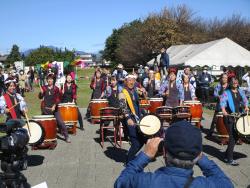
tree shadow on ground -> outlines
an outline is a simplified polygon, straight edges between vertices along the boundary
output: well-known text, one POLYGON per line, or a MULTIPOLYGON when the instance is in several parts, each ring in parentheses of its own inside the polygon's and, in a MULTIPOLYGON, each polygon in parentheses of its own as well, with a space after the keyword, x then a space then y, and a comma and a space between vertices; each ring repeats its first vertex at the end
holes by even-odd
POLYGON ((44 160, 44 156, 38 155, 28 155, 27 157, 28 165, 29 167, 33 166, 37 166, 42 165, 44 160))
POLYGON ((127 150, 121 148, 111 147, 107 147, 105 151, 104 152, 105 155, 111 159, 117 162, 121 163, 125 163, 126 161, 126 156, 127 150))
MULTIPOLYGON (((203 152, 214 157, 215 157, 221 161, 225 162, 224 161, 225 157, 225 153, 223 150, 223 152, 221 151, 217 148, 210 145, 203 145, 203 152)), ((245 158, 248 156, 244 154, 239 152, 234 152, 234 159, 236 160, 241 158, 245 158)))

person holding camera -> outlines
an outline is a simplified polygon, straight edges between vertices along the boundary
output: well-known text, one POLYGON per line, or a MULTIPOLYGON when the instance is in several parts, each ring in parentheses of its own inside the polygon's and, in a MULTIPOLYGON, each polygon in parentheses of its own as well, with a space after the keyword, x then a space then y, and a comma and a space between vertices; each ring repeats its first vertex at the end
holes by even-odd
POLYGON ((153 138, 148 140, 144 149, 133 161, 129 162, 126 168, 122 172, 116 181, 114 187, 117 188, 131 188, 135 187, 140 188, 145 188, 149 187, 153 188, 164 187, 182 187, 186 188, 190 187, 197 188, 215 187, 226 188, 230 188, 234 186, 228 177, 224 173, 213 161, 208 159, 202 152, 202 138, 200 130, 187 121, 183 120, 184 121, 179 121, 171 125, 166 131, 164 142, 164 146, 166 151, 165 166, 160 168, 154 172, 143 172, 143 170, 155 156, 158 150, 159 145, 162 140, 158 137, 153 138), (196 164, 201 170, 204 176, 193 177, 193 168, 196 164))
POLYGON ((0 97, 0 110, 2 114, 5 113, 6 113, 7 117, 6 121, 10 120, 11 119, 21 119, 21 116, 25 114, 23 113, 27 113, 27 105, 22 96, 18 93, 16 93, 16 80, 10 77, 6 79, 4 83, 5 83, 6 91, 4 95, 0 97))

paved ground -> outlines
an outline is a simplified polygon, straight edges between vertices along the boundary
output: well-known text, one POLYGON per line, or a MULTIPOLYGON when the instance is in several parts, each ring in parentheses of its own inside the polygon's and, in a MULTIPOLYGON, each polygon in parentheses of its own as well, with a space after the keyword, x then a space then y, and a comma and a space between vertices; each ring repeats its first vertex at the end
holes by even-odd
MULTIPOLYGON (((91 125, 85 121, 85 132, 78 131, 76 136, 71 136, 72 143, 68 144, 61 140, 58 140, 58 146, 53 150, 29 150, 29 166, 27 170, 23 172, 32 186, 40 183, 46 181, 49 188, 109 188, 113 187, 114 181, 120 173, 123 168, 123 163, 125 159, 125 154, 130 145, 126 144, 123 144, 123 148, 114 148, 112 144, 107 140, 103 149, 100 147, 99 142, 98 125, 91 125)), ((238 159, 239 157, 240 166, 236 167, 227 166, 222 162, 223 156, 226 146, 221 146, 211 140, 203 139, 204 152, 220 166, 232 180, 235 186, 241 188, 246 188, 250 183, 250 149, 249 145, 237 145, 235 149, 238 159)), ((156 161, 148 165, 145 170, 148 171, 153 171, 165 164, 161 156, 156 159, 156 161)), ((204 114, 205 119, 202 123, 205 128, 208 128, 211 118, 204 114)), ((196 166, 194 175, 196 176, 201 174, 199 169, 196 166)))

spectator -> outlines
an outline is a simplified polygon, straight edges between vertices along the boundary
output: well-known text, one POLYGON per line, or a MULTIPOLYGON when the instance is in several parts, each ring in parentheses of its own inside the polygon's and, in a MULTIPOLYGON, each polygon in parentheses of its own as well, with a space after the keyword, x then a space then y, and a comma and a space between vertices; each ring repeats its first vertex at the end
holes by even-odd
POLYGON ((203 71, 198 77, 198 82, 201 92, 201 96, 203 104, 206 103, 208 103, 209 95, 209 90, 210 84, 212 80, 211 76, 208 72, 208 67, 205 66, 203 69, 203 71))
POLYGON ((115 183, 115 188, 131 188, 135 187, 140 188, 145 188, 149 187, 153 188, 170 187, 182 187, 203 188, 210 187, 231 188, 233 185, 230 180, 218 166, 212 161, 207 158, 202 152, 202 138, 200 130, 195 127, 190 123, 186 121, 180 121, 173 124, 167 129, 164 142, 164 146, 166 150, 165 166, 152 173, 152 172, 145 173, 143 170, 147 165, 155 156, 157 152, 159 144, 161 140, 159 137, 149 139, 145 147, 144 152, 140 152, 138 156, 134 160, 130 161, 125 169, 118 178, 115 183), (200 168, 204 176, 200 176, 195 178, 193 176, 193 168, 195 164, 200 168))
POLYGON ((247 83, 248 88, 247 91, 248 95, 250 95, 250 71, 248 71, 242 78, 242 80, 246 81, 247 83))
POLYGON ((159 67, 161 71, 160 71, 162 76, 165 75, 167 75, 167 70, 169 66, 169 57, 167 53, 166 54, 166 49, 163 47, 161 50, 160 64, 159 67))
POLYGON ((31 66, 30 68, 29 66, 29 70, 27 74, 28 75, 28 79, 30 90, 31 91, 33 91, 33 87, 34 75, 34 71, 31 66))

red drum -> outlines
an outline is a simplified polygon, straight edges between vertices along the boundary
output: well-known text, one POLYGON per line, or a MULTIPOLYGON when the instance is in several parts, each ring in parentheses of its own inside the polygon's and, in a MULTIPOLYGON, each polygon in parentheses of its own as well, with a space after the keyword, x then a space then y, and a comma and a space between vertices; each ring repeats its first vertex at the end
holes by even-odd
POLYGON ((228 132, 225 125, 223 120, 223 116, 222 112, 219 112, 216 116, 217 121, 216 123, 216 127, 218 134, 218 138, 219 136, 222 144, 226 144, 228 141, 228 136, 229 138, 228 132))
POLYGON ((78 119, 78 110, 76 105, 74 104, 76 103, 62 103, 58 104, 58 110, 65 124, 68 128, 68 130, 74 134, 76 134, 76 127, 78 119))
POLYGON ((150 101, 146 99, 141 99, 140 102, 140 107, 146 110, 148 110, 148 109, 150 105, 150 101))
POLYGON ((172 120, 173 108, 168 106, 160 106, 162 107, 158 107, 156 110, 156 115, 157 115, 159 116, 161 120, 166 120, 164 121, 170 122, 172 120))
POLYGON ((101 118, 100 117, 100 109, 103 108, 108 107, 108 100, 104 99, 92 99, 90 103, 91 118, 92 120, 97 119, 101 118))
POLYGON ((191 121, 194 122, 200 122, 202 117, 203 110, 202 109, 202 103, 201 105, 200 101, 184 101, 184 106, 190 106, 191 118, 192 118, 191 121))
POLYGON ((177 119, 190 119, 191 115, 190 110, 190 106, 178 106, 174 108, 173 111, 173 116, 177 119))
POLYGON ((75 103, 62 103, 58 104, 58 110, 60 113, 62 118, 65 123, 65 124, 75 122, 79 121, 78 120, 78 114, 77 105, 76 107, 75 103))
POLYGON ((33 116, 32 119, 34 121, 40 123, 43 128, 45 132, 45 137, 43 142, 40 146, 39 144, 38 147, 48 147, 52 149, 55 148, 57 141, 57 125, 56 120, 53 115, 36 115, 38 116, 33 116))
POLYGON ((157 108, 162 106, 163 104, 163 98, 151 98, 149 99, 150 105, 148 110, 152 113, 156 113, 156 110, 157 108))

